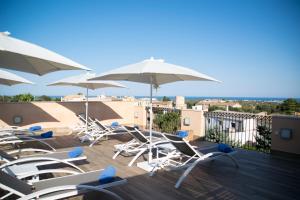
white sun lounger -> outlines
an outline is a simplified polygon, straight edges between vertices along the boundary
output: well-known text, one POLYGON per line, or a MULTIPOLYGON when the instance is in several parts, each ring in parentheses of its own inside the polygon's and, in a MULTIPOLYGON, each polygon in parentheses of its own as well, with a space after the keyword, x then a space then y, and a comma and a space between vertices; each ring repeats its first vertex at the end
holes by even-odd
POLYGON ((0 137, 0 145, 4 145, 8 144, 15 145, 19 143, 32 142, 36 142, 40 143, 49 147, 50 149, 55 150, 47 141, 55 139, 53 138, 55 137, 45 138, 39 135, 34 135, 30 136, 24 135, 12 135, 10 136, 4 136, 0 137))
POLYGON ((106 126, 101 123, 98 119, 95 119, 94 122, 97 129, 94 130, 94 134, 93 137, 94 137, 93 141, 89 146, 91 147, 105 137, 106 139, 109 136, 117 135, 127 133, 127 130, 124 128, 125 127, 120 125, 115 127, 111 126, 106 126))
POLYGON ((175 184, 175 188, 179 188, 183 181, 193 169, 196 165, 204 161, 214 160, 222 156, 228 157, 233 161, 234 165, 238 168, 238 164, 236 160, 231 156, 238 151, 233 150, 232 152, 228 153, 220 152, 215 144, 213 147, 202 149, 197 149, 192 146, 183 138, 173 135, 167 134, 163 134, 164 136, 176 149, 175 151, 166 152, 164 151, 160 153, 165 154, 165 156, 155 160, 156 162, 149 176, 153 176, 158 169, 162 169, 166 167, 170 167, 173 169, 178 169, 187 168, 175 184))
MULTIPOLYGON (((19 178, 24 178, 32 175, 31 174, 35 172, 39 172, 39 174, 46 173, 39 170, 38 167, 43 166, 57 164, 62 164, 77 170, 83 172, 79 167, 71 163, 77 161, 86 160, 87 158, 86 156, 82 155, 75 157, 69 157, 69 151, 55 152, 46 153, 42 155, 33 155, 20 158, 17 159, 10 154, 0 150, 0 156, 1 160, 5 162, 4 164, 0 165, 0 170, 10 173, 19 178)), ((32 180, 33 181, 40 180, 36 173, 32 180)), ((64 173, 76 173, 76 172, 68 170, 63 170, 64 173)), ((58 171, 55 169, 56 172, 61 172, 61 170, 58 171)))
MULTIPOLYGON (((146 137, 141 131, 134 127, 125 126, 124 128, 128 131, 127 132, 134 138, 128 142, 123 144, 119 144, 115 145, 116 152, 113 157, 115 160, 117 156, 123 153, 133 155, 135 155, 128 165, 128 166, 132 166, 132 165, 138 158, 149 150, 149 146, 150 142, 149 137, 146 137)), ((153 137, 152 140, 152 147, 153 149, 157 146, 162 145, 170 143, 162 138, 153 137)))
MULTIPOLYGON (((80 131, 76 134, 79 135, 85 132, 86 130, 86 119, 80 115, 78 115, 78 117, 81 122, 79 126, 80 131)), ((87 124, 88 126, 88 131, 94 130, 96 127, 96 126, 93 120, 92 121, 90 117, 89 116, 87 124)))
POLYGON ((69 197, 75 196, 86 193, 90 191, 96 191, 107 194, 116 199, 123 199, 118 195, 106 189, 124 184, 128 181, 119 177, 114 177, 112 181, 105 183, 100 183, 98 179, 99 175, 102 170, 94 171, 72 175, 56 178, 48 179, 37 182, 30 185, 25 182, 14 177, 4 172, 0 171, 0 188, 9 192, 0 198, 4 199, 12 195, 16 195, 19 200, 41 199, 46 199, 50 200, 61 199, 69 197))

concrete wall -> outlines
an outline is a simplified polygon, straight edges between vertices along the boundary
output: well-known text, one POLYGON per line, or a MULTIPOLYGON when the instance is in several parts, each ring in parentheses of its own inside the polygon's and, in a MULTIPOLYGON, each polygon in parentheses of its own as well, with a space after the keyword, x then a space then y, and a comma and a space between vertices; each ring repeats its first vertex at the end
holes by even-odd
POLYGON ((181 130, 186 130, 190 132, 188 140, 194 140, 200 138, 204 138, 205 136, 205 123, 204 112, 202 111, 197 110, 185 109, 186 110, 182 110, 181 125, 181 130), (184 122, 185 118, 186 119, 190 121, 190 125, 185 125, 184 122))
MULTIPOLYGON (((51 127, 72 127, 76 125, 79 121, 76 115, 80 114, 85 113, 85 102, 31 102, 29 103, 0 103, 0 126, 15 125, 26 127, 36 124, 41 125, 46 128, 51 127), (22 116, 23 120, 22 124, 14 124, 13 121, 14 116, 22 116)), ((130 125, 134 124, 138 125, 143 126, 143 116, 145 119, 142 109, 135 106, 133 102, 110 101, 112 102, 89 102, 89 116, 96 118, 102 121, 106 124, 108 124, 114 121, 117 121, 122 124, 126 124, 130 125), (136 108, 137 110, 137 117, 134 116, 136 108)))
POLYGON ((277 151, 289 153, 296 154, 300 155, 300 117, 290 116, 273 116, 272 123, 272 142, 271 147, 272 151, 277 151), (288 140, 282 139, 280 137, 280 129, 284 129, 291 129, 292 131, 292 138, 288 140))
POLYGON ((134 125, 138 125, 141 128, 145 128, 146 126, 146 108, 143 106, 135 106, 133 116, 134 114, 134 119, 133 123, 134 125))

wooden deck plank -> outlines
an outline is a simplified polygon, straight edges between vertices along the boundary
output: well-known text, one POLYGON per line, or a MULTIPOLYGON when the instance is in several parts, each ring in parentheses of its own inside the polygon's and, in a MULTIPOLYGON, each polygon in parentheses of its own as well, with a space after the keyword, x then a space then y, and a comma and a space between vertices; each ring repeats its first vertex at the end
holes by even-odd
MULTIPOLYGON (((79 166, 84 170, 89 171, 104 168, 108 165, 112 165, 116 167, 118 176, 128 179, 128 183, 120 187, 110 189, 125 199, 132 200, 172 199, 176 200, 209 199, 296 199, 299 197, 300 179, 299 175, 300 163, 298 159, 289 159, 277 156, 250 151, 241 150, 236 154, 236 158, 239 162, 240 168, 236 168, 226 158, 211 162, 201 164, 194 169, 179 189, 175 189, 174 186, 182 171, 159 171, 155 176, 151 177, 144 171, 135 166, 131 167, 126 166, 131 161, 131 157, 118 156, 116 160, 111 159, 114 153, 114 144, 121 143, 130 139, 123 136, 121 136, 119 141, 117 136, 109 140, 105 140, 92 147, 88 147, 88 144, 81 144, 75 136, 58 136, 55 141, 49 142, 59 150, 68 150, 77 146, 83 146, 85 155, 88 157, 88 162, 79 166)), ((101 197, 105 198, 104 194, 92 193, 84 196, 70 198, 73 199, 98 199, 101 197)), ((36 146, 31 144, 29 146, 36 146)))

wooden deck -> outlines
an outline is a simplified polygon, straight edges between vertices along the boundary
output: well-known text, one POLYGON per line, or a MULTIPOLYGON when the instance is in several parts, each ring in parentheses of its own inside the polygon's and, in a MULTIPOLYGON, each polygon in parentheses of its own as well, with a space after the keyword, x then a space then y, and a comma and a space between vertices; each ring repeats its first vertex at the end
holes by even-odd
MULTIPOLYGON (((207 199, 296 199, 300 199, 300 161, 296 159, 286 159, 282 157, 267 154, 241 150, 235 155, 240 165, 240 168, 235 168, 232 163, 225 158, 212 162, 205 163, 195 168, 179 189, 175 189, 174 186, 182 171, 170 171, 172 172, 161 171, 152 178, 144 171, 135 166, 131 167, 126 166, 131 158, 119 156, 116 160, 112 159, 114 149, 112 145, 129 140, 124 136, 119 136, 112 139, 103 141, 91 148, 84 144, 84 151, 88 158, 88 162, 79 166, 86 171, 104 168, 108 165, 112 165, 116 167, 118 176, 128 179, 128 183, 112 190, 125 199, 140 200, 160 200, 207 199)), ((74 136, 61 136, 51 143, 58 149, 71 148, 75 146, 83 146, 74 136)), ((71 198, 73 199, 100 199, 105 196, 98 193, 91 193, 85 196, 71 198)))

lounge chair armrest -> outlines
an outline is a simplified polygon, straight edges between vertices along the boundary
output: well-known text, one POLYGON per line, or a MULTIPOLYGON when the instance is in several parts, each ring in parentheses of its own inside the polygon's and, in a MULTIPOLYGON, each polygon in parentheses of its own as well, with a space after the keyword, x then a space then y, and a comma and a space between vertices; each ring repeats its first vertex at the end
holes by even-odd
POLYGON ((171 142, 165 140, 163 141, 159 141, 152 143, 153 147, 154 145, 158 145, 167 144, 171 142))
POLYGON ((27 163, 30 162, 34 162, 38 164, 37 162, 41 162, 40 163, 47 161, 53 161, 58 163, 62 163, 72 167, 83 173, 85 172, 82 169, 75 165, 67 161, 62 160, 53 158, 46 157, 42 157, 42 156, 40 157, 32 157, 17 159, 17 160, 2 164, 0 167, 0 169, 2 169, 9 166, 17 164, 27 163))
POLYGON ((17 178, 22 179, 27 178, 33 176, 44 174, 53 173, 61 173, 72 174, 72 175, 76 174, 80 174, 80 173, 75 171, 62 169, 47 169, 45 170, 40 170, 36 172, 29 172, 24 175, 17 176, 19 177, 17 178))
POLYGON ((20 139, 24 138, 25 139, 31 139, 31 140, 39 142, 47 146, 51 149, 55 151, 55 148, 51 146, 51 145, 46 142, 32 137, 28 136, 22 136, 24 135, 17 137, 20 139))
POLYGON ((27 148, 23 148, 25 149, 21 149, 13 150, 5 153, 12 155, 10 154, 15 154, 25 152, 40 152, 49 153, 53 153, 53 151, 43 149, 27 148))
POLYGON ((8 135, 4 137, 2 137, 1 136, 0 141, 9 141, 13 139, 18 140, 19 138, 13 135, 8 135))
MULTIPOLYGON (((43 190, 39 191, 33 193, 20 198, 18 199, 21 200, 27 200, 34 199, 34 198, 49 194, 60 191, 65 191, 67 192, 69 190, 77 190, 78 192, 81 190, 92 190, 102 192, 108 194, 112 196, 116 199, 122 200, 122 198, 116 194, 112 192, 107 190, 103 187, 99 187, 84 185, 67 185, 65 186, 60 186, 48 188, 43 190)), ((63 197, 68 197, 66 196, 65 196, 63 197)))

